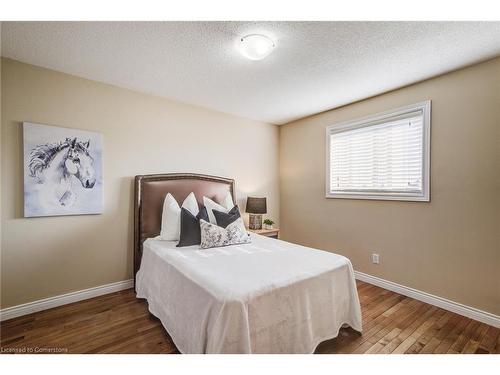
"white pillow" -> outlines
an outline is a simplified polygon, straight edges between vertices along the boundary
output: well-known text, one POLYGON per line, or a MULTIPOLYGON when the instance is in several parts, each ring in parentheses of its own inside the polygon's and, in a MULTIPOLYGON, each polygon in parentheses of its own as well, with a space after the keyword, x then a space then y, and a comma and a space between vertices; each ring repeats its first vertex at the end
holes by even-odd
POLYGON ((228 191, 222 203, 222 207, 223 205, 226 209, 231 210, 234 206, 234 204, 231 193, 229 192, 228 191))
POLYGON ((209 222, 213 224, 217 225, 216 219, 214 215, 212 210, 220 211, 226 213, 230 211, 234 206, 232 198, 230 193, 228 192, 221 205, 215 202, 211 199, 204 196, 203 199, 203 203, 207 211, 209 222))
MULTIPOLYGON (((180 226, 181 208, 173 196, 169 192, 165 198, 163 207, 161 227, 161 231, 160 236, 162 240, 173 241, 178 241, 180 237, 180 226)), ((199 210, 195 195, 192 191, 183 202, 182 207, 186 209, 195 217, 199 212, 199 210)))

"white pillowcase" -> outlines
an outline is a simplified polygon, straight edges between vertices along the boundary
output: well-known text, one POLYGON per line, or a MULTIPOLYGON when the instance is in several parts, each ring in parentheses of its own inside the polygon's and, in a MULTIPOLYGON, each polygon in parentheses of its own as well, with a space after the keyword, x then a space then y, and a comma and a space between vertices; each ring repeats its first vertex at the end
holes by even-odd
MULTIPOLYGON (((178 241, 180 237, 180 232, 181 208, 173 196, 169 192, 165 198, 163 206, 160 238, 163 240, 172 241, 178 241)), ((199 212, 198 204, 195 196, 192 191, 183 202, 182 207, 188 210, 195 217, 199 212)))
POLYGON ((228 191, 222 203, 222 207, 223 206, 229 210, 231 210, 234 206, 234 204, 231 193, 229 192, 228 191))
POLYGON ((215 202, 209 198, 203 196, 203 203, 207 211, 209 222, 213 224, 217 225, 216 219, 214 215, 212 210, 217 210, 226 213, 230 211, 234 206, 233 200, 230 192, 228 192, 226 196, 223 200, 222 205, 215 202))

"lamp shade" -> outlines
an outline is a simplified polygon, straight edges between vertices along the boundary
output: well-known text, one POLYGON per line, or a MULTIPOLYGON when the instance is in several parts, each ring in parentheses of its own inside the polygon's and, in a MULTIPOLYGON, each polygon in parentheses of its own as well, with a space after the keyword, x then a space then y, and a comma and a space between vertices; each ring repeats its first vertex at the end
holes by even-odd
POLYGON ((246 211, 247 213, 258 214, 263 214, 267 213, 267 209, 266 198, 247 197, 246 211))

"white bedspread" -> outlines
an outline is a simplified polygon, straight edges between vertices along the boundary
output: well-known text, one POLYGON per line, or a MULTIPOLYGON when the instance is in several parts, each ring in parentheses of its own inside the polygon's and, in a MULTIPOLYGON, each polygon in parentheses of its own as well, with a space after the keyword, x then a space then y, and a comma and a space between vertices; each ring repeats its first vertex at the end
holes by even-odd
POLYGON ((347 324, 361 332, 361 313, 352 266, 349 260, 342 256, 258 235, 252 234, 252 243, 248 244, 201 250, 198 246, 176 248, 174 242, 151 239, 145 241, 142 261, 136 282, 137 297, 147 299, 151 313, 158 317, 182 353, 312 353, 320 342, 337 336, 342 325, 347 324))

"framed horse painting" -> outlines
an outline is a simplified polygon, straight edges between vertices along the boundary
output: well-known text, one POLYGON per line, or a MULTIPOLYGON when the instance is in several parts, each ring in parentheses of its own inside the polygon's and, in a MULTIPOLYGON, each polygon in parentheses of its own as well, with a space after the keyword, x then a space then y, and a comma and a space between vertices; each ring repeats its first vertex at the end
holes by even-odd
POLYGON ((102 214, 102 138, 99 133, 67 128, 24 122, 23 127, 24 149, 24 217, 65 215, 102 214))

